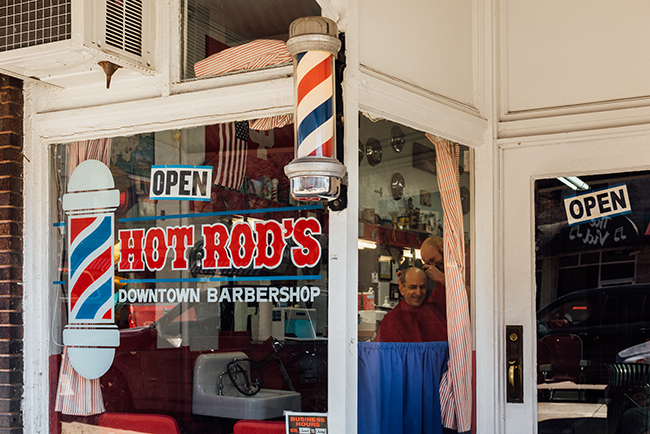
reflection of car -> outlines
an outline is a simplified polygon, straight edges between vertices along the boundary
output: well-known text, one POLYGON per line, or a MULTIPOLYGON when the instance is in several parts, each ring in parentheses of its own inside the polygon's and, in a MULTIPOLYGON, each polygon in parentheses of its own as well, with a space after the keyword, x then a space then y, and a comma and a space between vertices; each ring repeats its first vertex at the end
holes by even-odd
MULTIPOLYGON (((180 303, 148 327, 125 328, 120 330, 120 345, 117 349, 112 368, 100 379, 107 411, 126 412, 141 412, 170 415, 177 419, 184 432, 202 432, 203 428, 222 433, 232 421, 192 414, 192 394, 194 365, 200 354, 220 352, 242 352, 252 359, 260 362, 274 350, 271 340, 261 343, 251 342, 251 333, 246 331, 220 332, 221 314, 221 303, 204 303, 180 303)), ((295 388, 302 396, 302 411, 326 412, 327 382, 326 368, 327 352, 326 340, 318 341, 286 342, 284 348, 278 353, 295 388)), ((284 380, 278 363, 267 363, 264 367, 264 388, 288 390, 288 383, 284 380)))
POLYGON ((538 362, 540 369, 540 381, 563 381, 567 380, 585 383, 607 383, 608 376, 606 364, 615 363, 617 353, 626 348, 643 342, 650 337, 650 284, 638 284, 577 291, 559 298, 537 312, 538 352, 538 362))

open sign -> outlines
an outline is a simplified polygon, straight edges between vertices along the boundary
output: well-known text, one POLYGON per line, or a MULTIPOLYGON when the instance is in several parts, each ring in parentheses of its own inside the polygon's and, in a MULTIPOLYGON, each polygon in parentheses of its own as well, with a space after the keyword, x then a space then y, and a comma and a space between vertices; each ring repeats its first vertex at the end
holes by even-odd
POLYGON ((211 192, 212 170, 211 166, 162 165, 161 165, 154 165, 152 168, 150 182, 150 199, 155 200, 178 200, 209 201, 211 192))
POLYGON ((592 221, 614 216, 631 213, 631 206, 627 189, 626 184, 622 184, 613 187, 596 190, 563 198, 569 226, 589 221, 592 221))

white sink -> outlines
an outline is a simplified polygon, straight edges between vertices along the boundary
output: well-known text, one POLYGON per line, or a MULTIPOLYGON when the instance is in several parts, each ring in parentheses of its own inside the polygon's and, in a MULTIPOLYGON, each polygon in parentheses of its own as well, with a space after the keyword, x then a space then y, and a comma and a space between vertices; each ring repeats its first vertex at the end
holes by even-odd
MULTIPOLYGON (((219 375, 226 370, 228 364, 235 358, 247 358, 246 354, 239 352, 203 354, 196 361, 194 372, 192 412, 195 414, 235 419, 246 419, 261 420, 282 417, 285 410, 292 411, 301 411, 301 395, 297 392, 263 388, 256 394, 252 396, 246 396, 240 393, 232 384, 226 373, 223 378, 223 395, 218 394, 219 375)), ((247 366, 243 362, 241 366, 247 366)))

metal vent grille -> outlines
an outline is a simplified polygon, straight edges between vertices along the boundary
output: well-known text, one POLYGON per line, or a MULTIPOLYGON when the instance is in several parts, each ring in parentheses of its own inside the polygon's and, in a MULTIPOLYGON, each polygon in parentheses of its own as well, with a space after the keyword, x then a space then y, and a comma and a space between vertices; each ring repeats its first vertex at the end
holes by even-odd
POLYGON ((143 12, 142 0, 107 0, 106 31, 106 44, 123 50, 127 52, 138 56, 142 56, 142 18, 143 12))
POLYGON ((0 52, 63 40, 71 38, 71 0, 0 0, 0 52))

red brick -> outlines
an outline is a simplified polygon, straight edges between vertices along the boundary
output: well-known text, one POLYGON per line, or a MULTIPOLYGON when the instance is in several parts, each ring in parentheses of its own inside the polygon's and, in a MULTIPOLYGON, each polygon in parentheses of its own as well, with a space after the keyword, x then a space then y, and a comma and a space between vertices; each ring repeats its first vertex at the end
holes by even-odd
POLYGON ((23 339, 23 327, 20 325, 0 325, 0 340, 23 339))
POLYGON ((22 106, 19 102, 15 102, 4 102, 0 103, 0 117, 13 116, 22 118, 23 116, 22 106))
POLYGON ((12 102, 23 103, 23 95, 22 90, 14 87, 0 87, 0 102, 12 102))
POLYGON ((10 296, 23 297, 23 285, 16 282, 0 282, 0 296, 10 296))
POLYGON ((22 150, 21 148, 12 146, 0 146, 0 161, 9 160, 20 161, 23 159, 22 150))
POLYGON ((4 75, 0 74, 0 88, 8 87, 14 87, 20 89, 22 89, 23 85, 23 83, 20 79, 6 75, 4 75))
POLYGON ((21 133, 23 126, 22 122, 22 118, 18 117, 5 117, 0 119, 0 130, 13 132, 17 133, 21 133))
MULTIPOLYGON (((5 311, 9 310, 12 311, 22 311, 22 297, 0 296, 0 311, 5 311)), ((0 347, 0 354, 4 353, 0 347)))
POLYGON ((23 265, 23 257, 22 253, 18 252, 0 252, 0 265, 5 265, 3 266, 10 265, 20 267, 23 265))
POLYGON ((4 131, 0 131, 0 146, 13 146, 22 148, 23 143, 22 142, 22 135, 17 133, 4 131))
MULTIPOLYGON (((0 222, 0 236, 10 235, 21 236, 23 235, 23 230, 22 223, 18 222, 0 222)), ((1 261, 0 260, 0 265, 3 265, 1 261)))
POLYGON ((0 353, 5 354, 21 354, 23 350, 23 344, 22 340, 0 340, 0 353))
POLYGON ((7 237, 0 237, 0 250, 7 250, 22 251, 22 237, 16 237, 11 236, 7 237))
POLYGON ((18 194, 22 194, 23 188, 23 180, 18 177, 5 177, 0 179, 0 192, 13 192, 18 194))
MULTIPOLYGON (((19 221, 23 221, 23 209, 18 207, 14 207, 8 206, 10 207, 0 207, 0 220, 19 221)), ((2 182, 0 180, 0 185, 2 182)))
POLYGON ((6 161, 4 162, 0 162, 0 175, 5 176, 11 176, 22 177, 22 164, 19 162, 6 161))
POLYGON ((18 281, 22 280, 23 272, 22 267, 13 267, 9 268, 0 268, 0 280, 5 280, 18 281))
MULTIPOLYGON (((22 195, 13 192, 5 191, 0 191, 0 206, 5 205, 3 206, 10 205, 18 208, 22 208, 23 204, 23 199, 22 195)), ((1 231, 0 235, 2 235, 1 231)))
MULTIPOLYGON (((0 323, 10 325, 18 325, 22 327, 23 323, 23 313, 19 311, 14 312, 8 311, 0 311, 0 323)), ((0 369, 2 366, 2 355, 0 355, 0 369)))

